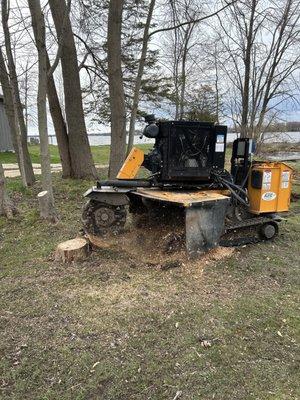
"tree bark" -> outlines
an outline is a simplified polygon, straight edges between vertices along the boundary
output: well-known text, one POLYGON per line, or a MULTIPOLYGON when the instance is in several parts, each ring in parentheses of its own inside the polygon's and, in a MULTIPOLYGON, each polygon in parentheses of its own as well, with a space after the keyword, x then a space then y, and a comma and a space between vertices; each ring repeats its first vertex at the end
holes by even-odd
POLYGON ((9 197, 6 190, 4 171, 2 164, 0 162, 0 215, 3 215, 9 219, 11 219, 18 211, 9 197))
POLYGON ((40 200, 40 209, 41 217, 54 222, 58 221, 58 217, 54 207, 54 201, 51 169, 47 123, 47 108, 46 104, 47 98, 47 83, 48 79, 47 54, 45 39, 45 25, 44 16, 41 9, 40 0, 28 0, 32 21, 33 30, 34 30, 36 38, 36 45, 38 52, 38 67, 39 71, 37 104, 38 108, 38 122, 40 142, 42 185, 44 196, 39 196, 39 200, 46 198, 47 200, 43 205, 40 200))
POLYGON ((56 261, 62 261, 63 263, 67 263, 79 261, 82 261, 86 259, 90 253, 90 247, 88 241, 84 238, 79 237, 59 244, 57 247, 55 257, 56 261))
POLYGON ((13 145, 16 155, 18 164, 22 179, 23 184, 26 188, 27 184, 24 164, 24 160, 18 122, 16 112, 14 106, 13 92, 10 81, 8 71, 7 71, 2 51, 0 47, 0 81, 3 93, 4 99, 4 106, 5 110, 8 120, 10 128, 10 132, 13 145))
POLYGON ((72 174, 74 178, 95 178, 96 174, 88 139, 84 116, 80 81, 76 50, 73 33, 68 11, 65 0, 50 0, 49 3, 57 34, 61 48, 61 61, 64 86, 65 104, 66 118, 68 127, 69 143, 69 149, 72 167, 72 174))
MULTIPOLYGON (((69 149, 69 142, 67 129, 65 121, 62 112, 57 92, 54 78, 52 73, 48 74, 47 87, 47 91, 50 111, 55 131, 60 158, 62 166, 62 178, 69 178, 73 176, 73 173, 71 163, 71 159, 69 149)), ((51 66, 49 57, 47 52, 46 56, 47 60, 47 69, 49 73, 51 66)), ((33 30, 36 42, 37 40, 37 31, 33 25, 33 30)))
POLYGON ((146 23, 144 29, 142 49, 141 56, 139 63, 137 76, 134 91, 132 107, 130 119, 129 133, 127 151, 127 155, 129 154, 133 146, 134 141, 135 129, 135 125, 136 121, 139 102, 139 98, 142 79, 144 71, 148 46, 149 36, 149 32, 151 21, 156 0, 151 0, 148 12, 146 23))
MULTIPOLYGON (((50 111, 56 135, 58 147, 59 152, 62 166, 62 174, 63 178, 70 178, 74 175, 71 163, 71 158, 69 148, 69 141, 67 129, 65 121, 62 112, 58 96, 54 79, 52 74, 48 77, 47 86, 47 90, 49 106, 50 111)), ((50 67, 50 63, 49 58, 47 53, 47 68, 49 72, 50 67)))
POLYGON ((125 100, 121 61, 121 34, 122 16, 124 0, 110 0, 109 6, 108 25, 108 44, 107 42, 108 62, 109 90, 111 117, 111 143, 109 167, 109 177, 114 178, 118 173, 124 161, 126 153, 126 121, 125 100))
POLYGON ((250 89, 251 61, 251 57, 252 49, 254 44, 253 39, 253 35, 254 21, 257 4, 257 0, 252 0, 251 5, 251 9, 249 25, 248 32, 246 39, 246 46, 244 60, 245 73, 244 80, 244 84, 242 96, 242 105, 241 128, 241 137, 244 138, 248 136, 248 125, 249 107, 250 89))
POLYGON ((32 185, 35 181, 34 173, 28 149, 27 138, 27 131, 25 122, 24 118, 22 102, 21 103, 18 81, 15 64, 12 52, 11 44, 10 35, 8 24, 9 11, 8 9, 7 0, 1 0, 2 10, 2 23, 4 35, 6 52, 7 57, 8 61, 8 66, 11 84, 13 92, 14 108, 15 108, 21 135, 21 142, 22 150, 24 161, 24 167, 27 185, 32 185))
POLYGON ((179 119, 181 120, 184 118, 185 106, 186 82, 186 64, 188 52, 188 43, 189 37, 188 32, 185 32, 184 39, 184 45, 181 64, 181 74, 180 78, 181 86, 180 90, 179 107, 179 119))

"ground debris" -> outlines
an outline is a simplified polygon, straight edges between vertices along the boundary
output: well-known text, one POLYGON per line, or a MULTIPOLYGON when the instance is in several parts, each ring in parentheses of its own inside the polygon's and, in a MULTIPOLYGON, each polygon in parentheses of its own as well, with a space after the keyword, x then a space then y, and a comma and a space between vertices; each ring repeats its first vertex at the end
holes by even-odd
POLYGON ((202 340, 200 343, 202 347, 207 348, 211 347, 212 346, 212 342, 209 340, 202 340))
POLYGON ((182 393, 182 391, 177 391, 175 397, 174 396, 173 400, 177 400, 181 397, 182 393))
POLYGON ((177 260, 172 260, 174 261, 167 261, 166 263, 162 264, 160 269, 164 271, 166 271, 174 268, 178 268, 182 266, 182 262, 181 262, 177 260))

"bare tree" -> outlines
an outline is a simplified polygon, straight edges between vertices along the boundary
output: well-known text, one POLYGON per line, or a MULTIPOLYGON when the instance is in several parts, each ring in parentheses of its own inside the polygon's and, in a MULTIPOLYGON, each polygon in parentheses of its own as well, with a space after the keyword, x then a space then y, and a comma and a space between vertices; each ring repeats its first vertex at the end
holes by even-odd
POLYGON ((168 53, 168 59, 172 73, 172 78, 174 89, 172 98, 175 106, 175 119, 183 119, 185 110, 187 85, 195 69, 195 65, 194 58, 191 53, 192 49, 199 45, 199 35, 195 35, 195 29, 200 21, 198 17, 204 11, 200 8, 199 1, 195 0, 185 0, 179 3, 173 0, 169 0, 169 9, 168 14, 175 29, 171 30, 171 28, 167 39, 167 45, 170 50, 168 53), (190 20, 190 23, 181 23, 182 20, 190 20))
POLYGON ((298 87, 294 74, 300 65, 300 57, 298 49, 300 34, 300 0, 274 0, 269 3, 259 0, 241 1, 235 4, 227 10, 226 18, 218 18, 222 29, 219 33, 219 40, 224 46, 222 67, 230 84, 232 117, 244 137, 258 137, 263 133, 266 117, 271 118, 279 112, 278 107, 287 100, 293 99, 295 89, 298 87))
POLYGON ((21 141, 23 157, 24 161, 25 179, 27 185, 32 185, 35 180, 31 161, 28 149, 27 140, 27 131, 23 112, 23 108, 22 103, 20 98, 20 94, 17 74, 12 50, 10 34, 8 23, 9 15, 9 9, 7 0, 1 0, 2 22, 3 29, 5 42, 5 46, 8 63, 8 67, 13 94, 14 106, 18 120, 18 123, 21 135, 21 141))
POLYGON ((48 77, 47 58, 47 54, 45 38, 45 26, 44 17, 41 9, 40 0, 28 0, 32 21, 33 30, 34 30, 36 38, 36 45, 38 52, 39 78, 37 102, 38 110, 38 122, 40 141, 41 161, 42 183, 43 195, 39 195, 40 209, 41 217, 56 223, 58 217, 54 205, 53 187, 52 182, 50 157, 47 124, 47 108, 46 104, 47 100, 47 83, 48 77))
POLYGON ((134 88, 132 106, 130 118, 129 133, 128 142, 127 153, 128 155, 132 148, 134 141, 135 129, 135 125, 137 116, 139 101, 142 79, 144 71, 146 60, 149 38, 149 32, 151 21, 156 0, 151 0, 149 7, 147 18, 144 29, 142 44, 141 58, 140 58, 138 67, 138 71, 134 88))
POLYGON ((57 34, 59 49, 59 57, 56 58, 55 65, 60 58, 64 83, 65 105, 66 117, 68 128, 69 150, 71 160, 73 177, 78 178, 87 178, 96 177, 96 173, 88 140, 87 132, 84 117, 82 101, 82 97, 76 48, 75 45, 73 32, 68 10, 65 0, 50 0, 49 3, 57 34))
POLYGON ((121 35, 122 15, 124 0, 110 0, 109 4, 108 27, 108 41, 107 45, 108 59, 109 92, 111 115, 111 147, 109 167, 109 177, 115 177, 117 174, 124 160, 126 151, 126 123, 125 100, 121 61, 121 35))
POLYGON ((4 171, 2 164, 0 162, 0 215, 3 215, 9 219, 11 219, 18 211, 16 207, 15 207, 8 194, 6 188, 6 184, 5 180, 4 171))

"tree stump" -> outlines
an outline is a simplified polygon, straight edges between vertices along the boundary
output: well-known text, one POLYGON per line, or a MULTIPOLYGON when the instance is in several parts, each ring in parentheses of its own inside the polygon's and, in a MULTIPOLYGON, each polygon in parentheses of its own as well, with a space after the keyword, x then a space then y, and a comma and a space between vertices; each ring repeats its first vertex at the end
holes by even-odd
POLYGON ((67 263, 86 260, 85 259, 89 256, 90 252, 90 248, 88 240, 79 237, 74 239, 61 243, 57 246, 55 258, 56 261, 62 261, 63 263, 67 263))
POLYGON ((53 223, 57 223, 58 221, 58 214, 57 214, 53 204, 53 196, 52 198, 48 191, 43 191, 39 193, 38 193, 37 197, 38 199, 40 214, 41 218, 45 219, 53 223))
POLYGON ((112 245, 111 241, 109 242, 103 238, 90 234, 88 234, 86 235, 87 239, 93 247, 94 248, 110 248, 112 245))

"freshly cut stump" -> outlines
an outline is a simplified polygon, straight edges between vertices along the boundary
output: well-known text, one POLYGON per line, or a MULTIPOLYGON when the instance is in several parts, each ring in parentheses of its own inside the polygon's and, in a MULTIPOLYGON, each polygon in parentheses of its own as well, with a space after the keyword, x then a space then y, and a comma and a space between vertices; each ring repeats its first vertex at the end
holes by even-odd
POLYGON ((84 238, 74 238, 76 239, 69 240, 61 243, 57 246, 56 253, 55 257, 56 261, 61 261, 64 263, 68 263, 76 261, 83 261, 89 256, 90 252, 90 248, 88 240, 84 238))

